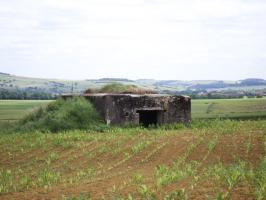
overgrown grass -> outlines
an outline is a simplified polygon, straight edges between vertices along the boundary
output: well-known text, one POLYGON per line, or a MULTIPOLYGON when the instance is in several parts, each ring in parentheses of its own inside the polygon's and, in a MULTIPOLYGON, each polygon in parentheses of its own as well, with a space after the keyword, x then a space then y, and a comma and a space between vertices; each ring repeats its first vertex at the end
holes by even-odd
POLYGON ((66 100, 60 99, 51 103, 45 108, 40 108, 36 111, 30 114, 17 123, 15 131, 26 132, 30 132, 38 130, 41 131, 47 131, 54 132, 70 130, 79 129, 88 129, 99 130, 106 127, 105 126, 100 117, 98 113, 95 109, 90 102, 81 97, 77 97, 70 99, 66 100))
MULTIPOLYGON (((90 103, 82 99, 77 99, 73 100, 69 100, 66 102, 59 100, 48 105, 46 109, 41 108, 35 112, 27 116, 22 120, 18 122, 0 122, 0 133, 35 133, 39 132, 46 133, 64 132, 65 133, 72 132, 75 130, 84 130, 92 132, 121 133, 133 133, 135 134, 141 132, 143 133, 153 131, 155 134, 163 132, 179 130, 191 130, 196 131, 201 130, 207 133, 213 132, 215 129, 215 134, 222 135, 230 134, 236 131, 245 131, 245 127, 249 125, 255 128, 262 127, 266 127, 265 120, 246 120, 222 119, 195 119, 189 124, 185 125, 181 123, 169 124, 158 126, 153 126, 145 127, 134 125, 120 127, 116 126, 111 127, 106 125, 95 110, 90 103), (75 104, 81 101, 82 104, 75 105, 75 104)), ((56 141, 60 147, 60 141, 56 141)))
POLYGON ((135 85, 127 85, 119 83, 112 83, 106 85, 101 88, 97 89, 89 89, 85 92, 86 94, 93 93, 108 93, 125 94, 153 94, 157 93, 157 92, 149 88, 139 87, 135 85))

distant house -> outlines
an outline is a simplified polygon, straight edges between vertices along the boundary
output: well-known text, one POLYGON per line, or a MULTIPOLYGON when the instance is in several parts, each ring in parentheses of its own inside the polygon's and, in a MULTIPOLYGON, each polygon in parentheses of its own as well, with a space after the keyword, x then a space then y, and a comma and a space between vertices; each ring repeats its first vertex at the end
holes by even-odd
POLYGON ((257 93, 256 96, 256 98, 263 98, 264 96, 264 94, 262 93, 257 93))
MULTIPOLYGON (((177 122, 185 123, 189 123, 191 120, 191 101, 190 97, 182 96, 173 96, 154 94, 137 95, 135 94, 104 94, 100 93, 98 94, 88 94, 82 95, 87 99, 93 104, 108 125, 141 124, 147 126, 153 124, 158 124, 179 123, 177 122)), ((64 96, 65 99, 72 96, 64 96)))

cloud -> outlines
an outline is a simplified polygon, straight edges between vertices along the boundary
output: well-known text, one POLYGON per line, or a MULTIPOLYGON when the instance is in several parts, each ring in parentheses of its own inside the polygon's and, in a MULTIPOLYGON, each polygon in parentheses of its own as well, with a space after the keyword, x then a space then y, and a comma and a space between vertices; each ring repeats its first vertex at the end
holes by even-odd
POLYGON ((238 79, 249 74, 259 74, 266 79, 266 71, 263 67, 265 59, 266 41, 266 2, 257 0, 188 0, 184 1, 168 0, 137 0, 133 1, 127 0, 55 0, 37 1, 31 0, 0 1, 0 59, 4 62, 0 70, 12 73, 33 76, 40 76, 64 78, 89 78, 113 76, 114 77, 172 79, 202 79, 229 78, 238 79), (256 73, 251 69, 256 65, 256 73), (222 73, 214 73, 215 69, 222 73), (230 78, 226 70, 231 72, 230 78))

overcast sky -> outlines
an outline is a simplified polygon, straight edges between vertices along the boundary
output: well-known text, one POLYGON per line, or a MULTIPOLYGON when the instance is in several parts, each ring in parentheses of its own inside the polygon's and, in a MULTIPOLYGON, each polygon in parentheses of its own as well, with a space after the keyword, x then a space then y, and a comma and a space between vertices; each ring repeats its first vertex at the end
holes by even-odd
POLYGON ((67 79, 83 79, 109 77, 119 77, 135 79, 143 78, 162 79, 179 79, 183 80, 202 79, 217 79, 236 80, 251 77, 266 78, 266 0, 261 0, 0 0, 0 71, 24 76, 67 79))

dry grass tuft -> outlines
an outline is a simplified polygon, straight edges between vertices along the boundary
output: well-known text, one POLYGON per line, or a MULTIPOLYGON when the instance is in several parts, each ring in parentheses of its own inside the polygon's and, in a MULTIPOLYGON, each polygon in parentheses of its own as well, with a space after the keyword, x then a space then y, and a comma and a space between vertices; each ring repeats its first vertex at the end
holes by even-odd
POLYGON ((156 91, 149 88, 139 87, 135 85, 126 85, 118 83, 110 83, 112 84, 108 84, 99 89, 92 89, 90 88, 85 91, 85 94, 101 93, 122 94, 157 94, 157 92, 156 91))

